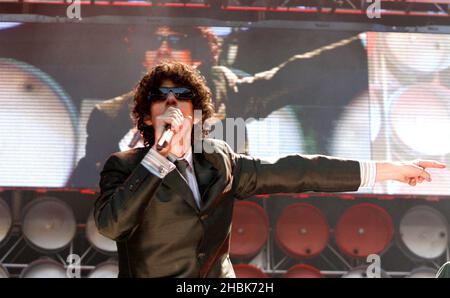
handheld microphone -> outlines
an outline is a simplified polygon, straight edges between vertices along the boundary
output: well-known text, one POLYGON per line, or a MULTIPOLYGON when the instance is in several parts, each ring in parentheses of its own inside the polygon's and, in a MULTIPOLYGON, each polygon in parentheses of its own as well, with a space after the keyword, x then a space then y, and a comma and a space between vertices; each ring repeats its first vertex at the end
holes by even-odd
POLYGON ((161 136, 156 145, 157 152, 158 151, 160 151, 167 147, 167 146, 170 142, 174 134, 172 130, 171 131, 171 126, 170 124, 166 124, 164 128, 164 131, 161 136))

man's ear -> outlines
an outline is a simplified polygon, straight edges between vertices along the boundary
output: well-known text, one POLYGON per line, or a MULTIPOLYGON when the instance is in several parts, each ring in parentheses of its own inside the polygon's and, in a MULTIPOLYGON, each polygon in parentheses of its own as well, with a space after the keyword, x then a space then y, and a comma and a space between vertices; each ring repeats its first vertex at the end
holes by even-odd
POLYGON ((152 124, 151 116, 150 115, 146 115, 144 118, 144 122, 147 126, 151 126, 152 124))

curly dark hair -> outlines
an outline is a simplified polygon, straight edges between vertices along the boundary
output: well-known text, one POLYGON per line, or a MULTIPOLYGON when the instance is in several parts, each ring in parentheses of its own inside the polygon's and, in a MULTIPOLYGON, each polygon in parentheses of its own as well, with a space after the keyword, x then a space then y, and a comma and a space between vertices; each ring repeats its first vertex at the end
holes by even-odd
POLYGON ((212 103, 211 90, 207 87, 205 78, 196 70, 187 64, 173 61, 168 61, 157 65, 140 80, 136 87, 134 97, 134 106, 132 112, 133 119, 144 139, 145 146, 151 146, 155 143, 154 136, 154 130, 153 126, 149 126, 144 123, 145 117, 150 115, 152 101, 148 97, 150 90, 161 86, 163 80, 170 79, 177 85, 190 88, 194 92, 195 96, 192 100, 194 110, 202 110, 202 122, 204 122, 214 114, 214 107, 212 103))
POLYGON ((187 50, 191 51, 192 59, 202 61, 206 68, 214 66, 218 64, 220 52, 220 41, 218 37, 211 28, 200 26, 177 26, 159 25, 154 27, 148 28, 144 26, 132 26, 128 27, 128 30, 123 39, 129 53, 133 55, 140 54, 139 50, 147 50, 149 40, 141 38, 141 36, 150 35, 153 37, 156 32, 162 27, 166 27, 179 33, 187 35, 190 41, 190 46, 187 50))
MULTIPOLYGON (((205 43, 205 46, 197 44, 196 50, 195 48, 192 55, 194 59, 205 60, 204 56, 208 57, 209 63, 210 65, 214 66, 218 64, 219 57, 220 53, 220 45, 219 40, 217 36, 210 28, 206 27, 196 27, 192 28, 193 32, 200 32, 200 33, 203 38, 199 42, 205 43), (199 50, 204 48, 208 48, 210 53, 203 53, 199 50)), ((190 34, 195 35, 195 33, 190 34)))

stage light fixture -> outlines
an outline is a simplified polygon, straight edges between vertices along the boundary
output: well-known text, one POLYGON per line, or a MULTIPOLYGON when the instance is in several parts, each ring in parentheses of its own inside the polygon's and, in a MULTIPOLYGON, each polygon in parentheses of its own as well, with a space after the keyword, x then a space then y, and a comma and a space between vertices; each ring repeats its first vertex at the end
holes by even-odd
POLYGON ((423 267, 414 268, 416 269, 412 270, 408 276, 405 277, 409 278, 435 278, 436 276, 437 270, 429 267, 421 266, 423 267))
POLYGON ((12 215, 11 211, 8 205, 4 200, 0 198, 0 246, 4 244, 7 240, 11 230, 13 222, 12 215))
POLYGON ((262 271, 262 270, 255 266, 250 264, 245 264, 241 263, 243 264, 239 264, 233 265, 233 267, 234 271, 237 278, 268 278, 267 274, 262 271))
POLYGON ((241 258, 247 258, 256 255, 266 243, 269 229, 268 217, 265 211, 261 206, 254 202, 244 201, 239 201, 235 203, 233 213, 230 252, 230 257, 241 258))
POLYGON ((391 241, 394 229, 392 219, 385 209, 377 205, 369 203, 361 203, 348 208, 339 219, 335 229, 335 234, 336 242, 340 250, 347 255, 356 258, 365 258, 371 254, 380 254, 387 248, 391 241))
POLYGON ((287 271, 283 276, 283 277, 288 278, 323 278, 324 276, 320 271, 320 270, 312 266, 305 264, 297 264, 287 270, 287 271))
POLYGON ((56 252, 61 250, 68 246, 76 235, 76 220, 72 208, 67 204, 61 200, 53 197, 41 197, 35 199, 25 206, 22 217, 22 231, 25 239, 32 247, 40 251, 49 252, 56 252))
POLYGON ((67 278, 66 270, 62 264, 48 258, 41 258, 31 263, 25 268, 21 271, 20 278, 67 278))
POLYGON ((322 212, 316 207, 310 204, 304 203, 297 203, 288 206, 283 210, 276 223, 275 236, 277 243, 284 252, 290 256, 296 258, 312 257, 321 253, 327 245, 329 237, 329 227, 326 219, 322 212))
POLYGON ((425 205, 420 205, 410 208, 401 219, 399 226, 399 233, 400 248, 409 256, 414 259, 426 259, 430 260, 435 259, 444 254, 448 245, 449 228, 447 219, 436 209, 425 205))
MULTIPOLYGON (((345 274, 340 277, 345 278, 366 278, 371 274, 375 274, 372 269, 367 266, 359 266, 350 270, 345 274)), ((389 278, 390 276, 382 269, 380 269, 380 278, 389 278)), ((373 276, 376 277, 378 276, 373 276)))
POLYGON ((88 275, 88 278, 118 278, 119 268, 117 261, 111 260, 108 261, 104 262, 97 265, 93 271, 88 275))

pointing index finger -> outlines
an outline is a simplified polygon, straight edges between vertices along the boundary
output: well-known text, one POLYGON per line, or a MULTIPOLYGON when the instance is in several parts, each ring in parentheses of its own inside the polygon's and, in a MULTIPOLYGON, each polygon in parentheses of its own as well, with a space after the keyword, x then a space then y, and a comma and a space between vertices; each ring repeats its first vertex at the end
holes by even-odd
POLYGON ((446 164, 439 162, 431 160, 421 160, 416 163, 416 164, 421 167, 424 168, 446 168, 446 164))

